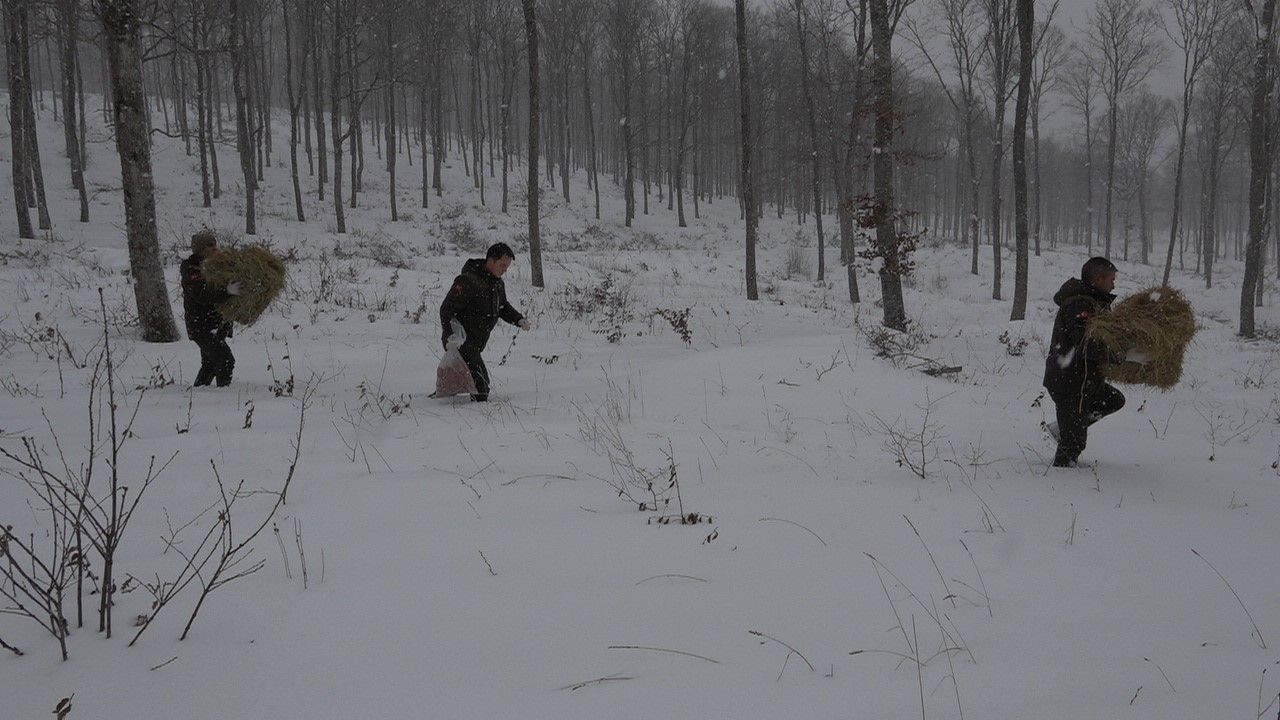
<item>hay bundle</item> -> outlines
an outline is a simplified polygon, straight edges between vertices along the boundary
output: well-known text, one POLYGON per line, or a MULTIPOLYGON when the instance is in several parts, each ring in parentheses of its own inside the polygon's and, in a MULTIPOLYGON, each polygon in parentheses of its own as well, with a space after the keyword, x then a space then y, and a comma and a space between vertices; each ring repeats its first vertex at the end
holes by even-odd
POLYGON ((1110 380, 1123 383, 1144 384, 1169 390, 1180 380, 1185 349, 1197 330, 1193 309, 1182 293, 1167 286, 1146 289, 1124 299, 1115 305, 1110 312, 1101 313, 1090 320, 1087 332, 1088 339, 1099 341, 1115 355, 1122 358, 1131 350, 1138 350, 1149 356, 1150 360, 1146 365, 1127 361, 1106 365, 1104 375, 1110 380))
POLYGON ((205 259, 202 265, 203 273, 207 281, 214 286, 224 287, 232 282, 240 282, 240 294, 232 296, 218 308, 226 320, 248 325, 253 324, 286 286, 286 269, 283 261, 262 245, 250 245, 239 248, 222 250, 205 259))

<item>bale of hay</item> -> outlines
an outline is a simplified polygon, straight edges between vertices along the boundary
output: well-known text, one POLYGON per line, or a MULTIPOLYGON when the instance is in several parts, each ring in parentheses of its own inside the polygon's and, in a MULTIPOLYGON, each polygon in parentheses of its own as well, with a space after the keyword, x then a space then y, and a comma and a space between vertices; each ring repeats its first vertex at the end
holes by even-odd
POLYGON ((1176 385, 1181 376, 1184 353, 1197 328, 1193 308, 1180 291, 1166 286, 1157 286, 1140 291, 1115 304, 1110 312, 1100 313, 1089 320, 1087 339, 1101 343, 1117 357, 1122 358, 1131 350, 1138 350, 1148 355, 1151 361, 1144 364, 1126 361, 1108 364, 1103 370, 1105 376, 1115 382, 1148 385, 1168 390, 1176 385))
POLYGON ((232 296, 218 308, 225 319, 246 325, 254 324, 285 287, 287 274, 283 261, 262 245, 248 245, 242 247, 220 251, 205 259, 202 265, 203 274, 210 285, 224 287, 232 282, 240 282, 240 294, 232 296))

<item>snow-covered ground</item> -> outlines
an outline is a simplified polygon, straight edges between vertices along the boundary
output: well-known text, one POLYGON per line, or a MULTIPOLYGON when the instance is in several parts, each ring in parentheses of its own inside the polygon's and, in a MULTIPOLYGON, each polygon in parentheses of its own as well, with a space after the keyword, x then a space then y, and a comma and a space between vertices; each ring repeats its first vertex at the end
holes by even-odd
MULTIPOLYGON (((418 209, 417 167, 400 166, 402 222, 387 222, 385 177, 369 147, 364 192, 343 236, 334 234, 331 205, 308 192, 309 223, 293 222, 287 163, 269 169, 260 200, 259 238, 295 255, 287 298, 231 341, 239 363, 230 389, 188 389, 199 360, 191 342, 151 346, 135 339, 115 149, 100 130, 91 132, 92 223, 80 226, 57 131, 46 116, 42 138, 55 227, 52 238, 18 243, 11 209, 0 212, 0 444, 16 453, 27 435, 52 452, 54 430, 73 469, 87 457, 89 369, 73 366, 95 356, 103 333, 96 288, 103 287, 125 416, 139 407, 119 468, 134 483, 153 457, 177 456, 143 497, 120 550, 119 576, 149 582, 177 575, 183 560, 163 539, 193 519, 177 540, 189 552, 212 521, 219 495, 210 461, 229 488, 278 490, 292 460, 304 389, 311 387, 297 471, 281 514, 254 544, 263 568, 208 597, 185 641, 178 640, 197 598, 193 587, 167 605, 134 647, 126 647, 152 600, 144 588, 118 595, 115 637, 103 638, 88 611, 63 663, 54 640, 29 619, 0 614, 0 638, 27 654, 0 653, 0 717, 41 718, 74 693, 72 719, 654 717, 1254 718, 1280 694, 1280 578, 1274 557, 1280 542, 1280 343, 1234 336, 1239 267, 1229 262, 1212 292, 1188 272, 1177 274, 1203 325, 1175 391, 1127 387, 1128 406, 1093 429, 1081 470, 1048 469, 1053 447, 1040 426, 1053 412, 1039 385, 1055 290, 1085 259, 1077 249, 1032 258, 1029 320, 1008 323, 1008 303, 990 301, 988 256, 981 277, 970 276, 964 247, 924 247, 907 298, 919 356, 962 369, 937 377, 875 355, 878 283, 862 274, 863 307, 854 311, 832 251, 833 282, 822 285, 786 269, 796 227, 765 213, 760 302, 744 300, 740 226, 732 199, 717 200, 683 230, 660 202, 625 230, 617 188, 607 183, 601 222, 579 177, 569 202, 545 192, 546 290, 531 289, 523 245, 507 281, 510 299, 536 322, 531 333, 499 328, 486 354, 496 382, 491 404, 429 399, 439 354, 438 301, 464 259, 524 231, 522 203, 500 214, 500 179, 487 179, 485 208, 453 155, 445 195, 418 209), (655 477, 654 493, 671 505, 637 509, 647 490, 628 481, 655 477), (677 319, 688 308, 688 344, 657 310, 677 319), (683 511, 699 523, 665 522, 683 511)), ((230 151, 222 147, 225 195, 211 212, 200 207, 198 166, 177 141, 155 135, 160 222, 175 317, 182 318, 175 262, 191 233, 205 224, 233 235, 242 225, 230 151)), ((37 534, 45 519, 22 482, 0 476, 0 521, 37 534)), ((255 492, 235 505, 237 533, 255 528, 273 497, 255 492)), ((1152 284, 1156 269, 1122 263, 1120 294, 1152 284)), ((1279 296, 1270 280, 1262 321, 1275 329, 1279 296)), ((12 198, 6 157, 0 160, 0 198, 12 198)))

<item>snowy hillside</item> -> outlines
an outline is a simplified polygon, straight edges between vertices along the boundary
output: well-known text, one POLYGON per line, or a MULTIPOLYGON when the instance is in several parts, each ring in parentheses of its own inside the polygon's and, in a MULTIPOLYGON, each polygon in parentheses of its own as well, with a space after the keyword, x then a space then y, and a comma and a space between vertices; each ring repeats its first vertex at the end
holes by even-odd
MULTIPOLYGON (((89 459, 90 382, 103 341, 102 288, 122 425, 134 417, 117 465, 124 484, 139 488, 150 462, 171 461, 145 492, 120 546, 114 636, 98 634, 92 594, 62 662, 56 641, 29 618, 0 614, 0 639, 26 653, 0 652, 0 718, 47 718, 61 698, 74 696, 70 719, 253 718, 1114 718, 1250 718, 1275 716, 1280 685, 1280 574, 1274 573, 1280 508, 1280 294, 1271 278, 1260 318, 1273 337, 1246 343, 1233 334, 1240 268, 1227 261, 1212 292, 1190 273, 1177 274, 1202 323, 1181 384, 1170 393, 1126 386, 1127 407, 1093 428, 1082 469, 1050 469, 1053 446, 1041 426, 1054 412, 1040 385, 1055 290, 1085 259, 1076 247, 1032 259, 1029 320, 1009 324, 1007 303, 991 302, 986 255, 982 277, 969 276, 967 249, 947 243, 923 248, 906 298, 914 329, 895 358, 883 358, 875 276, 862 274, 863 307, 851 309, 840 266, 825 286, 805 276, 816 263, 812 246, 793 259, 796 225, 765 212, 760 302, 743 300, 742 231, 733 199, 717 199, 683 230, 662 202, 624 229, 619 189, 606 182, 600 222, 581 177, 564 197, 545 192, 546 290, 530 288, 521 202, 502 215, 493 179, 483 208, 458 165, 447 168, 445 196, 418 208, 417 166, 402 169, 401 222, 387 222, 385 176, 369 148, 363 193, 341 237, 306 179, 308 223, 294 222, 287 164, 269 168, 259 204, 259 237, 290 258, 288 295, 254 327, 236 329, 236 378, 229 389, 189 388, 199 359, 194 345, 137 342, 114 145, 90 126, 91 223, 81 226, 66 164, 49 151, 44 166, 55 224, 51 237, 16 243, 12 212, 0 215, 0 446, 20 457, 29 436, 60 473, 55 437, 71 472, 89 459), (441 350, 437 306, 462 262, 500 239, 518 246, 507 293, 536 324, 530 333, 500 325, 485 353, 496 382, 490 404, 429 399, 441 350), (263 569, 212 591, 179 642, 199 598, 199 579, 162 608, 132 648, 136 618, 152 613, 151 585, 178 577, 222 507, 218 483, 247 492, 235 504, 235 543, 257 528, 289 472, 298 435, 302 442, 286 502, 237 570, 263 569)), ((237 237, 240 197, 230 172, 212 212, 200 208, 199 173, 178 140, 155 135, 159 219, 176 318, 182 314, 176 267, 191 233, 205 225, 237 237)), ((0 520, 41 543, 48 516, 12 461, 0 458, 0 520)), ((1120 295, 1155 283, 1157 269, 1122 263, 1120 295)), ((13 199, 7 156, 0 159, 0 198, 13 199)), ((52 149, 60 132, 45 116, 41 140, 52 149)))

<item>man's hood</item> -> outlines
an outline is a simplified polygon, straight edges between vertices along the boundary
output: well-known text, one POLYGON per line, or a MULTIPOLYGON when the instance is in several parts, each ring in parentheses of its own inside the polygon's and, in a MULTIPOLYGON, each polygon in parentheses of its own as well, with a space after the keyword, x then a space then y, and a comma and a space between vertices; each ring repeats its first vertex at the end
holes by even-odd
POLYGON ((1055 304, 1061 306, 1073 297, 1085 296, 1108 305, 1115 299, 1115 295, 1101 291, 1089 285, 1078 278, 1067 279, 1053 297, 1055 304))
POLYGON ((465 262, 461 272, 464 274, 474 274, 484 279, 488 280, 497 279, 489 271, 485 265, 486 261, 485 258, 471 258, 465 262))

